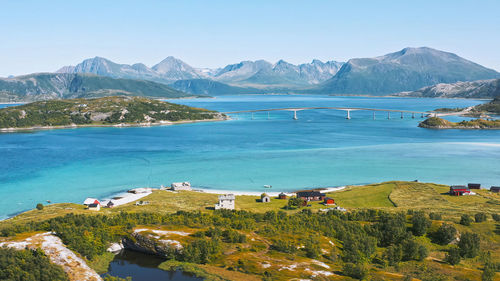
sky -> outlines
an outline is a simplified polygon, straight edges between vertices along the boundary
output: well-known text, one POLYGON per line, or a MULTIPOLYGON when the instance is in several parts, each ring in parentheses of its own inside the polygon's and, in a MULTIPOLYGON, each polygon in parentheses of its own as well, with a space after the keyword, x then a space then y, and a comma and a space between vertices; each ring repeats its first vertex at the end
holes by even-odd
POLYGON ((311 59, 346 61, 351 58, 377 56, 411 47, 425 46, 451 52, 485 66, 500 71, 500 1, 496 0, 423 0, 415 1, 391 0, 296 1, 292 0, 210 1, 181 0, 177 1, 156 1, 152 0, 130 1, 95 0, 76 1, 0 0, 0 77, 38 72, 52 72, 65 65, 74 65, 87 58, 98 56, 107 58, 115 62, 131 64, 139 62, 152 66, 168 56, 174 56, 195 67, 219 67, 245 60, 264 59, 274 63, 280 59, 296 64, 313 61, 311 59))

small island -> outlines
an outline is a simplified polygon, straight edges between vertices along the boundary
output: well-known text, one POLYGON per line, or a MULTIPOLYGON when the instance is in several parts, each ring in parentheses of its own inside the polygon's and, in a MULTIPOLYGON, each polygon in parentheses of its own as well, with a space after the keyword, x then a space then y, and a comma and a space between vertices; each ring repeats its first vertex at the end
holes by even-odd
POLYGON ((117 126, 141 126, 164 125, 178 123, 217 120, 225 120, 226 116, 218 112, 160 101, 141 97, 113 96, 91 99, 76 99, 41 101, 28 104, 0 109, 0 131, 6 132, 11 131, 37 129, 47 129, 81 127, 117 126))
POLYGON ((418 126, 423 128, 440 129, 500 129, 500 120, 494 120, 476 119, 468 121, 454 122, 449 121, 438 117, 431 117, 421 122, 420 122, 418 126))

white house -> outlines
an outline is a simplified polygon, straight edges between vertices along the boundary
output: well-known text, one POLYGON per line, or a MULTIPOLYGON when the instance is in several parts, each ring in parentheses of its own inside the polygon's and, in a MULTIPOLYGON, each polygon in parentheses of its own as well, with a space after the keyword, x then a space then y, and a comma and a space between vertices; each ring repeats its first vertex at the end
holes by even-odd
POLYGON ((93 198, 86 198, 84 202, 83 201, 83 205, 88 206, 91 204, 99 204, 99 201, 97 199, 93 198))
POLYGON ((220 195, 219 198, 219 203, 214 205, 216 210, 221 209, 227 209, 234 210, 235 206, 235 195, 233 194, 227 194, 223 195, 220 195))
POLYGON ((189 191, 192 190, 189 182, 176 182, 171 184, 171 190, 176 191, 185 190, 189 191))

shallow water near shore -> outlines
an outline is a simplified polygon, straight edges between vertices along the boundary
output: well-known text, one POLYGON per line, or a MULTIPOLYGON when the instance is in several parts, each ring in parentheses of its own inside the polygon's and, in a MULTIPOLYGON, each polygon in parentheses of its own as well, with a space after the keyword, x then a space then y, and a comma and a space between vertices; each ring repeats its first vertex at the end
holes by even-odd
MULTIPOLYGON (((261 192, 266 191, 280 192, 312 187, 324 187, 371 183, 392 180, 416 180, 448 184, 482 183, 484 187, 500 184, 500 130, 434 130, 418 128, 419 116, 413 120, 408 113, 402 120, 399 113, 393 113, 388 121, 386 112, 377 113, 375 121, 369 111, 351 111, 352 120, 345 120, 345 111, 323 110, 298 111, 298 120, 292 120, 293 113, 287 111, 266 113, 232 115, 232 120, 227 121, 152 127, 64 129, 0 134, 0 219, 14 213, 33 208, 39 202, 81 202, 87 197, 103 198, 134 187, 169 185, 177 181, 190 181, 194 187, 211 189, 261 192), (265 189, 263 185, 273 185, 272 190, 265 189)), ((214 99, 188 99, 171 101, 192 106, 224 111, 271 108, 320 106, 381 108, 425 111, 445 107, 465 107, 485 102, 476 100, 303 96, 233 96, 214 99)), ((460 121, 463 117, 449 117, 450 121, 460 121)))
POLYGON ((122 278, 131 277, 133 281, 145 281, 156 280, 161 281, 165 280, 188 281, 201 281, 202 279, 183 272, 178 270, 174 271, 165 271, 158 268, 159 265, 166 260, 161 258, 137 252, 126 250, 124 250, 116 255, 113 261, 111 262, 107 273, 103 274, 102 277, 109 275, 122 278))

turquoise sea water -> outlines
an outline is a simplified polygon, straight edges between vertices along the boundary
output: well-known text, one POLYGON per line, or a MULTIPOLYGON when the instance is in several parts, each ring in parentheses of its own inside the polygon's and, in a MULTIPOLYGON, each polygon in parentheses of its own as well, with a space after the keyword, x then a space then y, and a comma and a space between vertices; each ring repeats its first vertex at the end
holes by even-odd
MULTIPOLYGON (((33 208, 37 202, 81 202, 88 196, 102 198, 134 187, 167 185, 176 181, 190 181, 194 186, 215 189, 251 191, 265 191, 263 185, 270 184, 274 191, 287 191, 310 187, 320 187, 379 182, 389 180, 416 180, 449 184, 464 184, 475 181, 487 186, 500 184, 500 130, 430 130, 416 127, 421 118, 412 119, 407 114, 403 120, 395 112, 388 121, 385 113, 377 113, 377 119, 372 121, 372 112, 351 111, 351 120, 345 120, 345 112, 328 110, 298 111, 299 120, 292 120, 292 112, 273 112, 267 120, 267 113, 255 114, 253 121, 250 114, 236 115, 229 121, 142 128, 91 128, 51 130, 23 133, 0 133, 0 219, 11 214, 33 208)), ((340 106, 421 110, 430 110, 442 107, 463 107, 482 103, 475 100, 388 98, 293 96, 238 96, 213 99, 188 99, 175 102, 222 111, 283 107, 340 106)), ((455 121, 463 118, 451 117, 455 121)))

